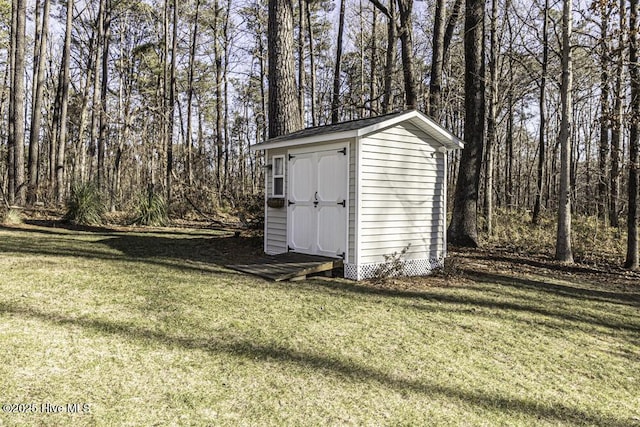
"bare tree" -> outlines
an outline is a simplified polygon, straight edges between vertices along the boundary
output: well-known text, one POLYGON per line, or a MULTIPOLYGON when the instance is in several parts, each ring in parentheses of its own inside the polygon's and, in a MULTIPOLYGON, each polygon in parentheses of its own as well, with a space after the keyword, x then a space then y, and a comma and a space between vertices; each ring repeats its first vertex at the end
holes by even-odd
POLYGON ((398 0, 398 9, 400 21, 399 37, 401 42, 401 54, 403 67, 403 71, 405 95, 405 107, 409 109, 413 109, 417 107, 418 101, 418 97, 416 85, 416 80, 414 74, 413 41, 413 26, 412 22, 413 0, 398 0))
POLYGON ((12 28, 12 38, 15 48, 13 63, 12 106, 13 123, 12 144, 14 148, 13 173, 14 179, 15 203, 21 206, 25 204, 26 198, 25 173, 25 70, 26 6, 26 0, 15 0, 16 5, 15 28, 12 28))
POLYGON ((316 85, 316 72, 314 40, 314 32, 312 22, 310 1, 305 1, 305 7, 309 45, 310 77, 310 98, 311 110, 312 126, 317 126, 317 108, 316 85))
POLYGON ((532 220, 533 224, 538 224, 540 220, 540 216, 542 205, 542 199, 544 191, 544 175, 546 160, 546 101, 547 79, 549 56, 549 37, 548 33, 549 15, 549 0, 545 0, 543 15, 542 42, 543 55, 542 56, 540 85, 539 100, 539 121, 538 150, 537 183, 535 201, 532 216, 532 220))
POLYGON ((625 93, 623 86, 624 56, 624 50, 626 45, 625 32, 626 25, 625 10, 626 0, 619 0, 619 26, 620 30, 618 35, 617 58, 615 81, 612 133, 611 136, 611 162, 610 185, 610 197, 609 215, 611 227, 619 227, 619 206, 621 169, 621 159, 623 152, 622 139, 623 129, 624 101, 625 93))
POLYGON ((305 92, 306 88, 305 77, 306 72, 305 67, 305 48, 306 26, 306 0, 298 0, 298 107, 300 111, 300 115, 304 124, 305 112, 305 92))
POLYGON ((571 132, 573 123, 572 82, 573 73, 572 66, 571 37, 572 33, 572 0, 564 0, 562 18, 562 52, 561 105, 562 115, 560 131, 560 182, 558 206, 558 218, 556 242, 556 259, 569 263, 573 263, 573 257, 571 241, 571 190, 570 180, 571 132))
MULTIPOLYGON (((392 98, 392 86, 396 57, 396 47, 397 35, 395 17, 395 9, 394 0, 389 0, 389 9, 386 14, 388 19, 387 34, 387 44, 384 73, 384 94, 382 104, 382 112, 387 113, 391 110, 393 101, 392 98)), ((385 10, 381 9, 384 14, 385 10)))
POLYGON ((444 55, 443 49, 445 29, 446 0, 437 0, 435 5, 434 26, 432 44, 432 54, 429 93, 429 115, 439 121, 440 117, 441 90, 444 55))
MULTIPOLYGON (((8 126, 7 153, 7 192, 8 204, 15 204, 16 183, 15 170, 15 148, 16 143, 15 130, 15 122, 16 102, 15 98, 16 92, 10 89, 9 93, 8 126)), ((10 38, 9 61, 8 68, 9 72, 7 76, 11 86, 15 85, 16 44, 18 5, 18 1, 12 1, 11 12, 11 29, 10 38)))
POLYGON ((454 196, 454 203, 451 223, 448 230, 448 239, 452 244, 462 246, 475 247, 479 245, 477 229, 477 203, 483 152, 485 104, 484 93, 485 89, 484 80, 485 71, 484 62, 484 27, 485 3, 481 0, 466 0, 464 45, 465 55, 465 117, 464 130, 465 146, 460 160, 459 169, 454 196))
POLYGON ((388 28, 386 61, 384 77, 384 95, 382 107, 383 113, 387 113, 392 107, 392 94, 391 94, 393 74, 395 59, 395 49, 396 39, 399 38, 401 43, 401 52, 405 94, 405 107, 411 109, 416 108, 418 100, 416 81, 414 74, 413 41, 413 27, 412 20, 413 0, 397 0, 397 4, 400 21, 400 25, 396 23, 395 4, 394 0, 390 0, 388 9, 378 0, 370 0, 374 6, 384 14, 388 19, 388 28))
POLYGON ((56 178, 56 199, 58 204, 63 204, 65 192, 65 174, 64 176, 67 133, 67 119, 70 81, 70 54, 72 31, 74 0, 68 0, 67 4, 65 33, 62 63, 59 82, 60 106, 59 127, 59 131, 57 143, 56 168, 55 174, 56 178))
POLYGON ((638 65, 638 0, 630 0, 629 39, 629 72, 631 80, 631 119, 629 149, 629 175, 628 190, 627 249, 626 259, 624 264, 625 268, 636 270, 640 268, 639 257, 638 225, 640 221, 639 190, 640 166, 640 69, 638 65))
POLYGON ((98 184, 100 189, 104 189, 107 185, 105 159, 108 141, 108 120, 107 111, 108 105, 107 101, 109 76, 109 55, 111 32, 111 0, 103 0, 102 32, 101 76, 99 116, 98 149, 98 164, 97 168, 98 172, 98 184))
POLYGON ((379 0, 370 0, 374 6, 384 14, 387 18, 387 44, 385 60, 384 75, 384 87, 382 103, 382 113, 385 114, 389 112, 392 107, 392 91, 393 75, 395 67, 396 55, 397 29, 395 6, 395 0, 389 0, 389 7, 384 6, 379 0))
MULTIPOLYGON (((27 196, 27 201, 30 205, 37 201, 38 185, 38 173, 40 136, 42 116, 42 105, 45 82, 45 74, 48 33, 48 27, 50 7, 50 0, 44 0, 42 10, 42 16, 40 25, 38 25, 39 17, 39 7, 36 8, 36 31, 33 66, 34 66, 33 79, 33 92, 29 144, 29 157, 28 161, 29 181, 27 196)), ((40 4, 40 0, 36 0, 36 6, 40 4)))
POLYGON ((608 175, 610 142, 609 141, 610 116, 609 95, 609 72, 610 64, 608 40, 609 35, 608 32, 610 8, 608 2, 602 1, 599 3, 600 21, 600 38, 599 42, 600 52, 600 137, 598 155, 598 191, 597 195, 598 205, 598 216, 608 222, 608 204, 609 191, 608 186, 609 182, 608 175))
POLYGON ((189 60, 188 78, 187 85, 187 123, 186 146, 186 169, 187 181, 190 187, 193 183, 193 162, 192 113, 193 96, 194 88, 193 89, 196 48, 198 37, 198 30, 200 3, 200 0, 196 0, 193 22, 193 27, 191 37, 189 60))
POLYGON ((166 200, 168 205, 171 201, 172 195, 173 154, 173 144, 174 126, 176 102, 176 84, 177 62, 178 16, 178 4, 177 0, 173 0, 172 5, 173 16, 172 21, 172 49, 170 66, 169 71, 169 100, 168 111, 169 115, 168 126, 167 149, 167 160, 165 180, 166 186, 166 200))
POLYGON ((497 7, 497 0, 492 0, 491 5, 490 30, 489 78, 490 85, 489 92, 489 110, 487 118, 487 137, 486 148, 485 181, 484 202, 485 228, 486 232, 490 235, 492 234, 493 210, 493 185, 494 177, 493 173, 494 165, 494 157, 493 148, 497 142, 497 117, 498 79, 497 59, 499 47, 498 45, 497 22, 498 18, 497 7))
POLYGON ((379 101, 377 95, 377 81, 376 77, 377 69, 377 53, 378 49, 377 38, 377 9, 373 8, 372 12, 371 43, 370 50, 371 50, 370 73, 369 87, 370 103, 370 115, 373 115, 377 113, 379 108, 379 101))
POLYGON ((334 70, 331 110, 331 122, 336 124, 339 120, 340 93, 340 77, 342 56, 345 10, 345 0, 341 0, 340 3, 339 20, 337 40, 336 51, 336 58, 334 70))

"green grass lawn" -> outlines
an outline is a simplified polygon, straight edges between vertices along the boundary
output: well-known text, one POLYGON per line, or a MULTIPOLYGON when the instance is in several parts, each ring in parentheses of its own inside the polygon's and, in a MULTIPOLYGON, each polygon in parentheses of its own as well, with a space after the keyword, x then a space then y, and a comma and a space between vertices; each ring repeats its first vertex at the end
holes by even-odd
POLYGON ((197 230, 142 232, 79 231, 25 225, 20 228, 0 228, 0 404, 34 404, 37 413, 0 413, 0 426, 47 425, 101 426, 308 425, 640 425, 640 287, 635 276, 587 274, 578 270, 549 269, 504 257, 496 265, 490 256, 458 257, 456 274, 425 279, 398 280, 384 285, 361 284, 339 279, 312 279, 302 282, 275 283, 225 269, 226 262, 261 251, 259 238, 237 238, 220 232, 197 230), (88 404, 86 413, 41 413, 47 405, 88 404))

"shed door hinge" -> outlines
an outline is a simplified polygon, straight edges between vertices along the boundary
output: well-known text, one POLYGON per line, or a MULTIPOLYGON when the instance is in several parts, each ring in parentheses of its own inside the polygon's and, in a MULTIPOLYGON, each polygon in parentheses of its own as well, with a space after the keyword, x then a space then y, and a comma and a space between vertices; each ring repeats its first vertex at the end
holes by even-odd
POLYGON ((291 154, 288 154, 288 160, 293 160, 291 159, 295 158, 295 156, 291 154))
POLYGON ((338 150, 338 152, 344 154, 342 155, 346 155, 347 151, 346 147, 345 147, 340 150, 338 150))
POLYGON ((345 256, 346 256, 345 252, 343 252, 340 254, 337 255, 344 260, 345 260, 345 256))
POLYGON ((289 200, 287 200, 288 204, 288 206, 295 204, 296 203, 289 200))
POLYGON ((341 201, 343 202, 337 202, 337 205, 341 205, 342 207, 346 207, 346 200, 341 201))

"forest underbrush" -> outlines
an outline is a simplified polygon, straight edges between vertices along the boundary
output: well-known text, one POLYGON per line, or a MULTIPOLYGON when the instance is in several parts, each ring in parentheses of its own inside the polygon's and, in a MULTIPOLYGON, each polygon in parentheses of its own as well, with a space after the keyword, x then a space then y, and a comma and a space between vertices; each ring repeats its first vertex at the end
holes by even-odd
MULTIPOLYGON (((481 238, 483 248, 490 251, 502 251, 521 256, 546 257, 553 258, 555 252, 556 228, 556 219, 554 213, 548 212, 542 215, 538 224, 532 224, 530 211, 498 210, 493 221, 493 234, 482 233, 481 238)), ((603 220, 596 216, 574 215, 572 219, 572 246, 575 263, 603 269, 617 269, 623 264, 626 248, 626 228, 622 222, 619 228, 611 227, 603 220)), ((481 218, 481 227, 485 225, 485 219, 481 218)))

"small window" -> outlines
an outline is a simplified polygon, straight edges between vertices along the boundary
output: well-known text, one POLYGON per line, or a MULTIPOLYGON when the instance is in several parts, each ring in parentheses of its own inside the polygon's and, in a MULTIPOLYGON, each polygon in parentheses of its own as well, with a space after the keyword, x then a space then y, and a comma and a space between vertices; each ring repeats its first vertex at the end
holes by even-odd
POLYGON ((273 156, 273 178, 272 195, 275 197, 284 197, 284 156, 273 156))

